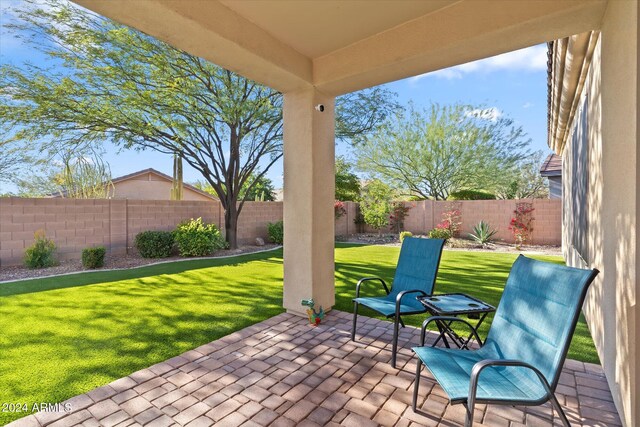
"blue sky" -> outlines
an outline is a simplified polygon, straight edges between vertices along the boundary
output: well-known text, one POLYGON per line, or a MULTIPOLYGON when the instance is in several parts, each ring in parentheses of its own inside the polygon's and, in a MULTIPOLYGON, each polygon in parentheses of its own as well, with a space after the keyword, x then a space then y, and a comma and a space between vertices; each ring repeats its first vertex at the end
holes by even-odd
MULTIPOLYGON (((398 101, 403 105, 413 102, 416 107, 420 108, 434 102, 442 104, 462 103, 476 105, 482 104, 491 109, 492 114, 506 116, 514 119, 516 125, 521 126, 532 140, 532 149, 550 152, 546 143, 547 121, 546 104, 547 100, 546 45, 538 45, 521 50, 386 84, 386 88, 398 93, 398 101)), ((108 143, 105 160, 109 163, 114 177, 151 167, 168 174, 172 171, 172 157, 151 151, 136 152, 131 150, 121 151, 108 143)), ((44 60, 33 50, 7 32, 6 28, 0 28, 0 62, 18 64, 28 61, 38 64, 44 60)), ((278 189, 282 186, 282 160, 267 173, 278 189)), ((16 5, 15 1, 0 0, 1 24, 8 22, 12 17, 7 8, 16 5)), ((190 182, 201 178, 198 172, 185 165, 185 181, 190 182)), ((338 144, 336 149, 337 154, 349 154, 349 147, 338 144)), ((15 190, 11 188, 3 188, 2 192, 15 190)))

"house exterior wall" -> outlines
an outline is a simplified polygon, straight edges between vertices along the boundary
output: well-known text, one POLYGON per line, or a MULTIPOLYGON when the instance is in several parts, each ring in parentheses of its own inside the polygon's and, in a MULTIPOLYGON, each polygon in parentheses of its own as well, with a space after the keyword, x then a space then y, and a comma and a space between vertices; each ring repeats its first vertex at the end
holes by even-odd
MULTIPOLYGON (((142 175, 136 176, 114 183, 114 187, 113 198, 118 199, 151 200, 170 200, 172 183, 152 173, 147 173, 142 175)), ((183 187, 183 200, 196 201, 211 201, 211 198, 196 192, 187 187, 183 187)))
POLYGON ((562 189, 563 189, 562 178, 561 176, 557 176, 553 177, 548 177, 549 187, 549 199, 561 199, 563 194, 562 189))
POLYGON ((639 262, 637 233, 639 180, 638 155, 638 99, 638 3, 630 1, 609 1, 583 93, 587 132, 586 144, 587 154, 583 172, 588 174, 586 205, 586 234, 584 241, 576 238, 576 234, 585 231, 572 207, 572 193, 580 183, 581 176, 573 176, 580 166, 576 164, 576 142, 570 137, 580 130, 580 113, 576 114, 574 122, 570 124, 571 134, 563 153, 564 200, 563 233, 563 252, 569 266, 596 268, 602 271, 589 291, 585 305, 584 312, 618 410, 625 425, 634 427, 640 423, 640 372, 639 368, 640 344, 638 337, 640 313, 637 302, 638 286, 637 270, 639 262))

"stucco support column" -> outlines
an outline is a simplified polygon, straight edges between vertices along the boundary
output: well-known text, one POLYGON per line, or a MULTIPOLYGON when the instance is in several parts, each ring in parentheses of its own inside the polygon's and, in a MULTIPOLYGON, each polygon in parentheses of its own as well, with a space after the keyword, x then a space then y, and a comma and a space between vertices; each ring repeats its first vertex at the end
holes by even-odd
POLYGON ((335 159, 334 122, 334 98, 323 94, 311 87, 307 89, 284 93, 284 287, 283 306, 289 312, 306 316, 306 308, 301 305, 301 299, 313 298, 317 305, 322 305, 325 310, 333 306, 335 301, 334 284, 334 167, 335 159), (317 105, 323 105, 325 111, 318 111, 317 105))

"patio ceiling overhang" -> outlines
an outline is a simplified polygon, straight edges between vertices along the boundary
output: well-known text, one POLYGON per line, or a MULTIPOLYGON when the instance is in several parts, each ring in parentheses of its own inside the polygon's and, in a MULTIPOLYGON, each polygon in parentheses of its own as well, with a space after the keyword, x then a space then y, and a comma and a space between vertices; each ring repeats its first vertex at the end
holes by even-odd
POLYGON ((305 315, 300 301, 311 297, 326 309, 334 305, 334 167, 335 151, 334 96, 553 40, 598 29, 608 4, 606 0, 379 0, 298 0, 74 0, 79 4, 116 21, 133 27, 183 50, 278 90, 284 94, 284 244, 284 283, 283 304, 287 311, 305 315), (326 108, 315 110, 319 103, 326 108))
POLYGON ((325 94, 334 96, 396 80, 592 30, 599 27, 607 2, 603 0, 455 0, 359 1, 215 0, 74 0, 79 4, 117 21, 136 28, 179 48, 285 93, 312 86, 325 94))

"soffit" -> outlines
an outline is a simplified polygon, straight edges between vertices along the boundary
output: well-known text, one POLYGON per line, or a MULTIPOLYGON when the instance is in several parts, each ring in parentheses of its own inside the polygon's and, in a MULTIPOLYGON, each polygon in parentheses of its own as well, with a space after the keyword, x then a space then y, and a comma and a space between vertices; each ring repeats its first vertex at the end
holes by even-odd
POLYGON ((219 0, 222 4, 244 17, 273 36, 309 58, 317 58, 416 18, 432 13, 456 3, 461 0, 375 0, 329 0, 325 1, 309 0, 292 1, 288 0, 219 0))
POLYGON ((600 35, 599 31, 591 31, 555 41, 552 46, 551 60, 549 100, 548 105, 548 144, 556 153, 561 154, 570 135, 570 130, 576 114, 579 108, 583 90, 586 81, 594 50, 600 35))
POLYGON ((314 86, 327 95, 337 95, 438 69, 444 68, 599 28, 607 0, 406 0, 400 1, 378 0, 243 0, 73 0, 89 9, 158 38, 176 47, 201 57, 237 73, 283 92, 287 92, 314 86))

